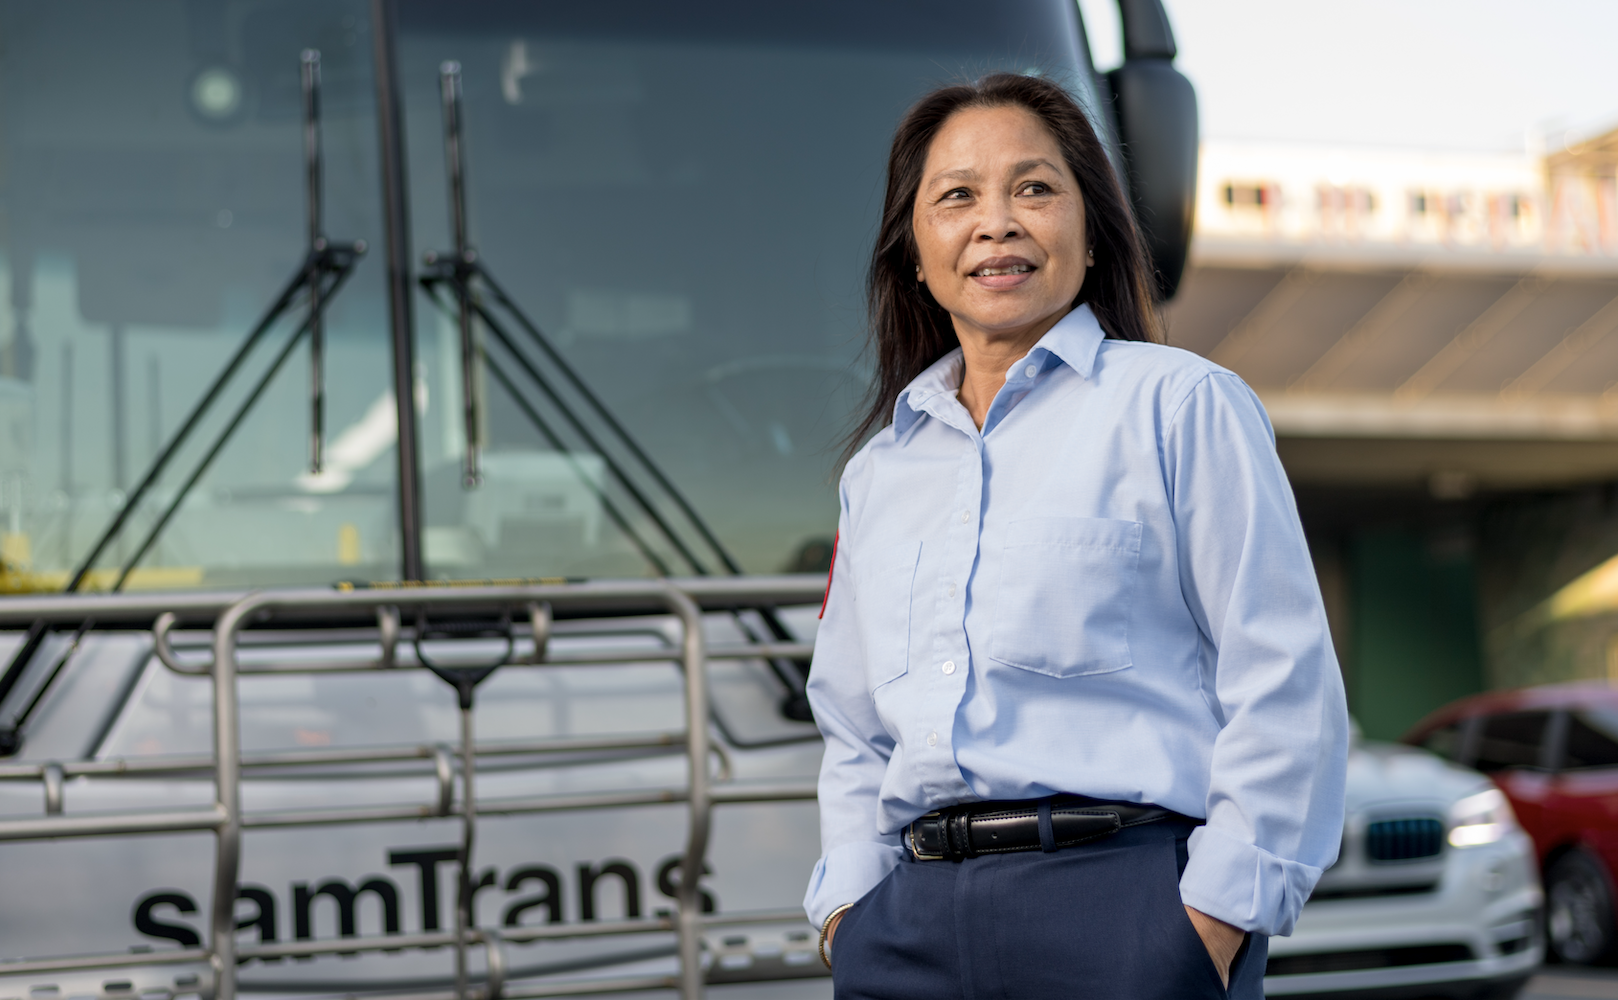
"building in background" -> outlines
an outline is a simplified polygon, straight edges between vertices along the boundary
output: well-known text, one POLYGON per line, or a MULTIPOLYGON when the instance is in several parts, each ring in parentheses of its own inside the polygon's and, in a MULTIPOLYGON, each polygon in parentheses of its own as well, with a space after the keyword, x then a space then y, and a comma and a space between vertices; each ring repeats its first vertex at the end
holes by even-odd
POLYGON ((1429 709, 1470 691, 1577 677, 1618 677, 1618 558, 1618 479, 1618 131, 1553 153, 1462 154, 1209 142, 1203 147, 1192 267, 1168 313, 1170 342, 1205 355, 1241 374, 1264 400, 1311 539, 1354 709, 1369 735, 1395 737, 1429 709))

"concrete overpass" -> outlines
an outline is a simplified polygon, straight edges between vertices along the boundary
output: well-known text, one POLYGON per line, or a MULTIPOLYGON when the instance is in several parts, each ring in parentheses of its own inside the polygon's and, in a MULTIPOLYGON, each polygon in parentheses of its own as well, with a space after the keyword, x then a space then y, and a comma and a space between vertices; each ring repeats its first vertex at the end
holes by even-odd
POLYGON ((1265 402, 1311 538, 1356 708, 1370 731, 1392 736, 1427 709, 1469 689, 1605 673, 1607 637, 1618 633, 1618 617, 1591 614, 1566 629, 1548 625, 1525 639, 1510 623, 1618 550, 1618 521, 1602 510, 1578 514, 1583 497, 1618 497, 1618 358, 1618 132, 1566 150, 1481 155, 1209 143, 1204 147, 1192 265, 1167 316, 1170 340, 1241 373, 1265 402))

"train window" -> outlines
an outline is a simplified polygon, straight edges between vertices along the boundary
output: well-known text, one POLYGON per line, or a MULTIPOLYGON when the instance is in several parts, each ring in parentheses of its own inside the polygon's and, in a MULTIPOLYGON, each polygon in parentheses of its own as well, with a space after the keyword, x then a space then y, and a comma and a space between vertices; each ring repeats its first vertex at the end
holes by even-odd
POLYGON ((1587 709, 1570 714, 1563 763, 1566 768, 1618 767, 1618 712, 1608 709, 1587 709))
POLYGON ((1472 765, 1479 770, 1487 772, 1515 767, 1540 767, 1543 740, 1551 713, 1544 711, 1502 713, 1485 720, 1476 760, 1472 765))

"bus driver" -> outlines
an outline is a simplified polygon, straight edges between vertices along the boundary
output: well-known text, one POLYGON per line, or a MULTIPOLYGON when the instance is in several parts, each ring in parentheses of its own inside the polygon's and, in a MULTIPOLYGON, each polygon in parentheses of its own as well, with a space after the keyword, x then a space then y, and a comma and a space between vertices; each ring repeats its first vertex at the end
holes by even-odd
POLYGON ((851 440, 874 434, 842 473, 839 540, 807 692, 826 745, 819 786, 823 852, 805 897, 840 999, 1261 997, 1267 935, 1287 934, 1341 840, 1348 728, 1344 696, 1308 551, 1267 419, 1254 394, 1231 372, 1159 341, 1140 239, 1101 143, 1079 106, 1057 85, 1032 76, 1000 75, 926 95, 897 126, 868 290, 878 373, 872 406, 851 440))

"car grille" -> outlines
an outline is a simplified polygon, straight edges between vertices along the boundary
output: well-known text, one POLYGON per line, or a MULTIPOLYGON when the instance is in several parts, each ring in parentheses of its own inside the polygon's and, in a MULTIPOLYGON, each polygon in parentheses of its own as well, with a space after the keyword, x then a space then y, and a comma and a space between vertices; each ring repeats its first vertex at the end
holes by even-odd
POLYGON ((1336 887, 1317 888, 1311 896, 1309 901, 1417 895, 1436 892, 1439 887, 1439 882, 1422 882, 1418 883, 1391 885, 1351 885, 1336 887))
POLYGON ((1468 945, 1456 943, 1426 945, 1272 957, 1268 959, 1266 973, 1270 976, 1310 974, 1469 961, 1477 957, 1468 945))
POLYGON ((1366 831, 1365 843, 1367 856, 1374 862, 1404 861, 1430 857, 1439 854, 1442 848, 1444 829, 1441 821, 1431 817, 1417 817, 1382 820, 1369 824, 1366 831))

